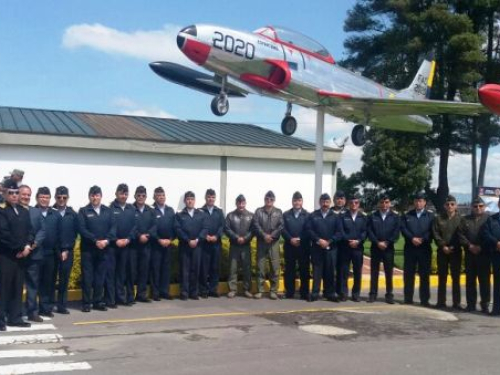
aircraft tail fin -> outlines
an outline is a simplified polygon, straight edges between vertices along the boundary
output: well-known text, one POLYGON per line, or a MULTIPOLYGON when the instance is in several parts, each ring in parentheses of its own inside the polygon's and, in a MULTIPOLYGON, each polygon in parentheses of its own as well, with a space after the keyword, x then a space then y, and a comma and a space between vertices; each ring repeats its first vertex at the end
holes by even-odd
POLYGON ((429 99, 433 82, 435 71, 436 64, 434 59, 434 55, 430 53, 422 63, 417 73, 409 87, 399 92, 397 96, 399 98, 409 98, 418 100, 429 99))

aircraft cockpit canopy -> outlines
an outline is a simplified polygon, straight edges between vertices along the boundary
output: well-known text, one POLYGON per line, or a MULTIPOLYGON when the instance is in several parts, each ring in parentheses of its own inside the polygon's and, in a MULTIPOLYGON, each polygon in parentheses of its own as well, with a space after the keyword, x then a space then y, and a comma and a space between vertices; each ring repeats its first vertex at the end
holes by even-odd
POLYGON ((334 60, 326 48, 314 40, 298 32, 279 26, 269 26, 267 27, 261 28, 255 31, 255 33, 262 35, 268 38, 288 45, 295 46, 314 55, 319 55, 325 60, 334 60))

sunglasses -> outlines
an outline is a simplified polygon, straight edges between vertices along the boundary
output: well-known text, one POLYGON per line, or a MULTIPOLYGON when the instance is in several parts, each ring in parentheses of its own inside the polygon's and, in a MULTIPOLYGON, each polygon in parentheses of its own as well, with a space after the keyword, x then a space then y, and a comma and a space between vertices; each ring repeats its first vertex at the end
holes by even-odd
POLYGON ((19 195, 19 191, 17 190, 9 190, 8 193, 8 195, 19 195))
POLYGON ((350 201, 351 204, 359 204, 359 201, 355 200, 350 201))
POLYGON ((136 196, 142 198, 146 197, 146 194, 136 194, 136 196))
POLYGON ((454 206, 457 204, 453 202, 448 202, 444 204, 447 206, 454 206))
POLYGON ((68 198, 68 196, 56 196, 56 199, 67 200, 68 198))
POLYGON ((485 206, 482 204, 477 204, 472 206, 474 207, 472 208, 482 208, 485 206))

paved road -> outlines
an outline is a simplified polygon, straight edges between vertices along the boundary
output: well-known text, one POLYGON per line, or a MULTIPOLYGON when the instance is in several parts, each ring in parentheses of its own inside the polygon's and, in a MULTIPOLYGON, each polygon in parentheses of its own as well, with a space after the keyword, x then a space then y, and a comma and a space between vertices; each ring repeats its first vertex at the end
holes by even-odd
POLYGON ((265 299, 259 301, 236 298, 232 300, 223 298, 195 301, 164 301, 121 308, 111 311, 85 314, 75 309, 69 316, 58 316, 28 332, 8 332, 0 334, 0 374, 17 373, 65 373, 69 371, 102 374, 215 374, 219 375, 268 374, 371 374, 492 374, 499 373, 500 319, 479 314, 441 312, 416 306, 358 303, 333 303, 324 301, 309 303, 297 300, 272 301, 265 299))

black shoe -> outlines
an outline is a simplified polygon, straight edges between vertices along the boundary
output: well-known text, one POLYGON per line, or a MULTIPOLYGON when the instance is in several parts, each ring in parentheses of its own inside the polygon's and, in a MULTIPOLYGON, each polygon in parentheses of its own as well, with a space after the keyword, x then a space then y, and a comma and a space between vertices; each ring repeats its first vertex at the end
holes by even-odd
POLYGON ((489 315, 494 316, 500 316, 500 311, 498 311, 494 310, 490 312, 489 315))
POLYGON ((412 300, 404 300, 403 304, 408 305, 413 305, 414 303, 414 301, 412 300))
POLYGON ((153 297, 153 301, 157 301, 155 302, 161 301, 161 298, 156 296, 157 297, 153 297))
POLYGON ((53 312, 49 311, 41 311, 40 310, 39 315, 45 317, 53 318, 54 316, 53 312))
POLYGON ((331 296, 327 298, 328 301, 338 303, 339 301, 338 297, 334 296, 331 296))
POLYGON ((188 299, 189 298, 185 295, 180 295, 179 299, 183 301, 187 301, 188 299))
POLYGON ((57 308, 56 312, 60 314, 64 314, 66 315, 70 314, 70 312, 67 308, 61 307, 59 308, 57 308))
POLYGON ((43 319, 38 315, 40 314, 31 314, 33 315, 28 315, 28 320, 34 322, 38 323, 42 323, 43 321, 43 319))
POLYGON ((393 296, 389 296, 385 297, 385 302, 388 304, 393 304, 395 303, 394 298, 393 296))
POLYGON ((354 302, 360 302, 360 300, 359 296, 352 296, 351 300, 354 302))
POLYGON ((300 299, 303 300, 307 301, 309 298, 309 294, 301 294, 300 299))
POLYGON ((461 312, 465 311, 465 310, 461 305, 457 304, 453 304, 452 308, 454 311, 461 312))
POLYGON ((476 312, 477 310, 475 305, 467 305, 465 309, 466 312, 476 312))
POLYGON ((0 331, 6 331, 6 324, 2 322, 0 322, 0 331))
POLYGON ((370 295, 367 301, 367 303, 374 303, 376 300, 376 296, 372 295, 370 295))
POLYGON ((169 294, 160 294, 160 298, 167 300, 173 300, 173 296, 172 298, 169 294))
POLYGON ((107 304, 106 307, 110 309, 116 309, 118 308, 117 304, 107 304))
POLYGON ((318 301, 318 296, 314 295, 310 295, 308 299, 308 302, 314 302, 318 301))
POLYGON ((83 306, 81 311, 85 313, 87 313, 91 311, 91 307, 89 306, 83 306))
POLYGON ((146 303, 150 303, 152 302, 151 299, 144 297, 137 297, 136 300, 136 302, 146 303))
POLYGON ((98 305, 94 305, 93 308, 95 310, 102 311, 106 311, 108 310, 106 306, 103 304, 96 304, 98 305))
POLYGON ((136 303, 133 301, 128 301, 130 302, 126 302, 125 305, 127 307, 131 307, 136 303))
POLYGON ((11 326, 18 327, 27 328, 31 327, 31 324, 28 322, 21 320, 13 322, 7 322, 7 326, 11 326))
POLYGON ((347 296, 343 295, 340 295, 339 300, 343 302, 346 302, 347 300, 347 296))
POLYGON ((436 303, 436 305, 434 305, 434 308, 438 309, 442 309, 443 310, 447 308, 446 304, 444 303, 436 303))
MULTIPOLYGON (((200 294, 200 297, 204 299, 208 299, 209 294, 206 292, 204 292, 200 294)), ((192 299, 195 299, 191 297, 189 297, 192 299)))
POLYGON ((214 291, 210 292, 207 294, 211 297, 216 298, 220 298, 220 296, 218 292, 214 291))
POLYGON ((488 305, 481 305, 481 312, 484 314, 489 314, 489 310, 488 305))
POLYGON ((200 299, 198 295, 191 295, 193 296, 189 296, 189 299, 195 300, 199 300, 200 299))

